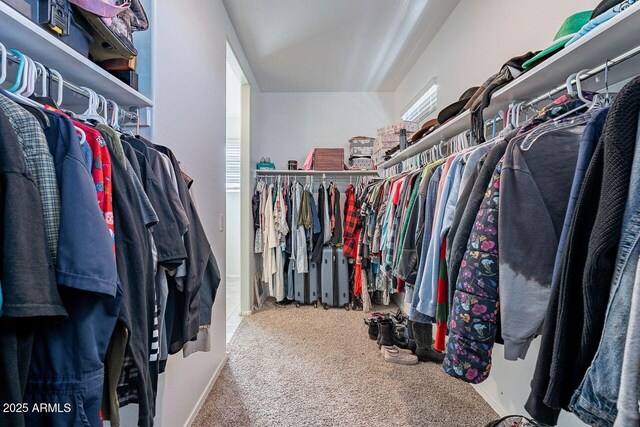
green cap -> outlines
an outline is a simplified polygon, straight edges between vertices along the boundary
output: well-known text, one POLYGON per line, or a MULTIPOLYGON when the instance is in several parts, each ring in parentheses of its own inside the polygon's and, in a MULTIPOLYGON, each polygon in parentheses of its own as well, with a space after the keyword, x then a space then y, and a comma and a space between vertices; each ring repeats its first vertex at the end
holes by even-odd
POLYGON ((563 48, 566 43, 577 33, 578 33, 583 26, 590 21, 592 12, 591 10, 587 11, 579 12, 570 16, 565 20, 554 38, 554 43, 524 63, 522 68, 528 69, 542 60, 563 48))

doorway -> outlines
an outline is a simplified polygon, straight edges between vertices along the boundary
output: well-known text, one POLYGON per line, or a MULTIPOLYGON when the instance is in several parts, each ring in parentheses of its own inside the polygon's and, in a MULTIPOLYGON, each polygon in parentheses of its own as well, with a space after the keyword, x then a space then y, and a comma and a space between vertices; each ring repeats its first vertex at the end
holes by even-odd
POLYGON ((248 85, 247 81, 229 44, 227 45, 226 84, 226 233, 226 329, 227 343, 231 338, 241 321, 241 310, 243 275, 242 255, 244 248, 242 236, 246 233, 245 228, 242 202, 243 192, 242 173, 244 157, 243 152, 243 144, 249 144, 243 131, 244 116, 243 93, 248 85))

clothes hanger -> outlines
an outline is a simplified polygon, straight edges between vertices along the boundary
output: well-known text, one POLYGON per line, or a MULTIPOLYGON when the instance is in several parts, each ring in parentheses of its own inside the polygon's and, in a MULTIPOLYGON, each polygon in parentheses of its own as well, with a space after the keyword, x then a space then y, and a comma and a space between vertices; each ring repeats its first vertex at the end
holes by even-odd
POLYGON ((61 108, 63 100, 64 90, 64 81, 62 76, 59 72, 54 69, 49 69, 49 74, 55 76, 57 79, 57 96, 54 104, 57 108, 61 108))
POLYGON ((82 114, 78 115, 78 118, 84 121, 95 121, 99 123, 106 124, 106 120, 98 112, 98 106, 100 101, 96 92, 91 89, 87 87, 82 86, 81 88, 88 94, 89 98, 89 104, 87 110, 82 114))
POLYGON ((48 73, 46 67, 42 64, 38 62, 34 62, 38 73, 42 78, 41 95, 42 97, 46 97, 48 94, 48 73))
POLYGON ((525 137, 521 144, 521 151, 528 151, 539 137, 547 133, 555 130, 578 126, 585 123, 590 119, 592 114, 588 111, 584 114, 578 116, 568 122, 562 120, 585 108, 591 107, 596 101, 590 101, 584 96, 579 76, 589 69, 584 69, 572 75, 567 79, 567 83, 572 87, 567 86, 567 91, 571 92, 571 96, 575 96, 583 102, 583 104, 540 126, 525 137), (576 88, 574 93, 571 81, 575 80, 576 88))
POLYGON ((9 91, 15 95, 19 95, 24 92, 27 88, 28 83, 29 67, 29 63, 26 56, 22 54, 17 51, 12 51, 20 56, 20 61, 22 66, 19 66, 18 73, 16 76, 16 80, 17 86, 14 90, 13 86, 9 91))
POLYGON ((115 129, 116 130, 118 130, 119 126, 119 109, 120 111, 118 104, 114 101, 110 99, 106 99, 107 105, 107 110, 110 105, 112 113, 111 117, 108 121, 108 125, 115 129))
POLYGON ((108 125, 109 121, 108 114, 108 106, 107 101, 105 97, 99 94, 97 94, 97 95, 99 102, 98 110, 99 114, 101 113, 104 120, 104 124, 108 125))
POLYGON ((28 62, 29 68, 28 66, 27 84, 26 91, 22 95, 27 98, 33 95, 35 91, 36 82, 38 75, 38 71, 34 61, 30 57, 26 57, 28 62))
MULTIPOLYGON (((25 58, 23 54, 19 51, 11 48, 10 52, 19 57, 18 69, 16 75, 16 80, 11 87, 6 90, 9 92, 14 93, 21 87, 23 74, 24 74, 25 62, 25 58)), ((5 71, 5 79, 6 77, 6 63, 4 67, 5 71)))
POLYGON ((584 103, 554 119, 553 122, 557 123, 566 118, 583 109, 591 107, 594 101, 589 101, 584 95, 579 77, 584 72, 588 71, 588 69, 584 69, 579 72, 571 76, 575 76, 576 92, 573 93, 574 97, 576 94, 578 99, 584 103))
MULTIPOLYGON (((33 70, 29 68, 30 60, 20 52, 16 50, 9 50, 19 58, 18 72, 16 76, 16 83, 12 86, 11 90, 4 91, 2 92, 12 100, 20 105, 36 117, 43 127, 48 128, 50 125, 49 119, 45 113, 41 110, 42 106, 23 95, 29 87, 29 79, 33 70)), ((35 83, 31 85, 34 87, 35 83)), ((35 64, 33 66, 35 69, 35 64)))
POLYGON ((6 79, 7 75, 7 50, 5 46, 1 43, 0 44, 0 84, 4 83, 6 79))
POLYGON ((55 102, 49 95, 49 82, 50 84, 49 75, 49 70, 42 64, 38 62, 33 61, 34 67, 33 79, 34 89, 37 82, 38 77, 41 77, 42 81, 41 91, 41 95, 39 96, 34 92, 29 95, 29 98, 33 101, 43 106, 48 105, 56 106, 55 102))

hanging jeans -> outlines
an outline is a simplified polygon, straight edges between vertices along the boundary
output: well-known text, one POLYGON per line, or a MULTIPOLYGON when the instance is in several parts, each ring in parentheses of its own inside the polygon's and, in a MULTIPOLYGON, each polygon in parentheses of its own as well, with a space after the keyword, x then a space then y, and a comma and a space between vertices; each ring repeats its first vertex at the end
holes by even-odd
POLYGON ((570 406, 571 410, 584 422, 599 426, 613 426, 617 412, 616 404, 621 383, 622 365, 637 265, 640 252, 640 193, 637 189, 640 185, 640 154, 636 148, 627 202, 623 219, 621 235, 602 337, 595 357, 580 386, 573 396, 570 406))

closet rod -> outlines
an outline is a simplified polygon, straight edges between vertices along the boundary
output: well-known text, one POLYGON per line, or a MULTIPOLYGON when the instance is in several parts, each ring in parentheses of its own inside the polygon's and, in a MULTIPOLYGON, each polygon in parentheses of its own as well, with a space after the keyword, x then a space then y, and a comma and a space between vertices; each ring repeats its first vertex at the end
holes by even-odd
MULTIPOLYGON (((640 45, 639 45, 611 60, 607 60, 602 64, 576 77, 571 83, 575 83, 577 78, 578 80, 583 81, 598 74, 607 69, 615 66, 640 54, 640 45)), ((567 83, 559 85, 550 91, 531 100, 524 105, 526 107, 530 107, 551 97, 556 94, 566 90, 567 83)))
MULTIPOLYGON (((590 78, 604 71, 608 68, 611 68, 619 64, 640 54, 640 45, 630 50, 611 60, 608 60, 604 63, 596 67, 585 72, 571 81, 571 84, 575 84, 578 78, 581 82, 590 78)), ((567 82, 554 88, 548 92, 533 99, 523 104, 523 108, 528 108, 533 107, 538 103, 544 101, 561 92, 565 91, 567 87, 567 82)), ((493 125, 493 119, 492 119, 485 122, 485 128, 489 127, 493 125)), ((497 117, 496 122, 502 121, 502 117, 497 117)))
MULTIPOLYGON (((79 95, 89 99, 89 94, 85 90, 78 86, 63 79, 63 86, 79 95)), ((136 123, 138 119, 138 115, 121 108, 122 114, 123 112, 126 118, 134 123, 136 123)), ((7 54, 7 59, 16 64, 20 64, 20 58, 12 52, 8 51, 7 54)), ((52 74, 48 77, 59 83, 57 75, 52 74)))
MULTIPOLYGON (((606 70, 622 63, 640 54, 640 45, 630 50, 587 71, 575 77, 581 81, 586 80, 606 70)), ((533 107, 538 103, 549 99, 550 97, 566 90, 567 86, 566 82, 527 102, 522 106, 527 107, 533 107)), ((384 170, 385 172, 398 165, 417 156, 439 144, 456 136, 454 135, 439 140, 435 140, 430 144, 415 154, 384 170)), ((491 126, 494 119, 491 119, 485 122, 485 127, 491 126)), ((571 83, 575 83, 576 79, 573 79, 571 83)), ((501 121, 502 119, 498 117, 497 121, 501 121)))

